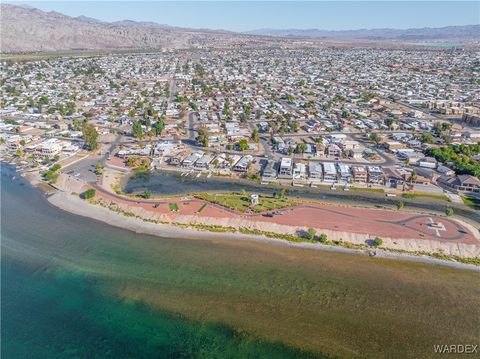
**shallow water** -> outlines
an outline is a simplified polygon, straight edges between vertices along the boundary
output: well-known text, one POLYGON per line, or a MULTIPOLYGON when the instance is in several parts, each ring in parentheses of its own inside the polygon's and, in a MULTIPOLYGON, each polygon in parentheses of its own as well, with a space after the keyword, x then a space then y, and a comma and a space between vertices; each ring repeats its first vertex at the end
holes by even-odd
POLYGON ((366 357, 433 357, 433 344, 478 342, 480 337, 480 279, 477 273, 411 262, 391 261, 337 253, 328 253, 243 241, 186 239, 182 240, 140 235, 85 218, 72 215, 50 206, 41 193, 32 189, 20 179, 10 180, 13 174, 2 167, 2 355, 6 358, 83 358, 222 357, 226 358, 257 357, 273 358, 313 356, 366 357))

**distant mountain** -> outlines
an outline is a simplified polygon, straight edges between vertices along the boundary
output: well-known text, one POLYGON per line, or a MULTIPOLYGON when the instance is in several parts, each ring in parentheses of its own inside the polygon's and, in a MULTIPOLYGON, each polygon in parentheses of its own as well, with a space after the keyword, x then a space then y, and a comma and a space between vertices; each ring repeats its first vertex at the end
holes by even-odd
POLYGON ((391 29, 390 28, 380 29, 365 29, 353 30, 333 31, 314 29, 289 29, 285 30, 271 29, 260 29, 247 32, 247 34, 282 37, 298 37, 321 38, 344 39, 358 39, 381 40, 404 40, 408 41, 421 40, 459 39, 474 39, 478 40, 480 37, 480 25, 468 25, 464 26, 450 26, 438 28, 391 29))
POLYGON ((480 25, 454 26, 439 28, 407 29, 408 30, 384 29, 340 31, 325 31, 316 29, 300 30, 279 30, 265 29, 242 33, 236 33, 220 30, 192 29, 176 27, 149 22, 140 22, 128 20, 113 22, 106 22, 84 16, 72 17, 55 12, 47 12, 28 6, 21 6, 9 4, 0 4, 1 53, 50 51, 88 49, 154 49, 223 48, 253 46, 285 46, 284 37, 328 38, 334 41, 340 40, 353 41, 363 39, 384 41, 397 40, 406 41, 448 39, 453 40, 480 39, 480 25))
POLYGON ((20 6, 9 4, 0 4, 1 52, 6 53, 17 52, 50 51, 80 49, 143 49, 147 48, 164 49, 171 49, 214 46, 229 46, 253 36, 234 34, 223 31, 197 30, 162 25, 151 22, 138 22, 126 20, 111 23, 102 21, 84 16, 71 17, 55 12, 47 12, 28 6, 20 6))

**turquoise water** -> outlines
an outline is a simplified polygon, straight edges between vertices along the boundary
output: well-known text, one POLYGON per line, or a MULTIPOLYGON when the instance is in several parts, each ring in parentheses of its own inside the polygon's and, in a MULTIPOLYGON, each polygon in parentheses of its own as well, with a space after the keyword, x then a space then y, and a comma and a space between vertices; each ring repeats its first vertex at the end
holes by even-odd
MULTIPOLYGON (((263 341, 244 333, 239 333, 220 323, 190 320, 180 315, 150 308, 138 301, 120 298, 98 290, 112 279, 99 274, 99 266, 110 271, 108 254, 102 244, 94 245, 92 240, 106 240, 110 246, 115 239, 122 241, 133 234, 60 211, 48 205, 39 191, 32 189, 21 180, 11 181, 12 172, 2 167, 2 222, 1 305, 2 337, 1 356, 6 359, 29 358, 288 358, 314 357, 309 354, 278 343, 263 341), (87 256, 90 251, 102 252, 106 264, 80 268, 73 256, 87 256)), ((128 258, 128 250, 109 248, 113 257, 121 257, 125 262, 128 258)), ((153 239, 145 235, 145 240, 153 239)))
POLYGON ((432 345, 445 342, 474 343, 480 339, 480 277, 478 273, 409 262, 391 261, 360 256, 307 250, 248 241, 183 239, 147 236, 108 226, 98 221, 69 214, 49 205, 41 192, 32 188, 7 168, 2 167, 1 286, 2 358, 301 358, 305 357, 380 358, 432 358, 432 345))
POLYGON ((2 358, 212 358, 277 358, 310 357, 304 353, 290 349, 280 344, 266 343, 245 335, 240 335, 226 326, 211 323, 200 324, 160 311, 152 311, 140 303, 128 302, 103 296, 95 291, 89 279, 81 275, 63 274, 56 275, 40 273, 41 269, 35 269, 6 258, 2 264, 2 358))

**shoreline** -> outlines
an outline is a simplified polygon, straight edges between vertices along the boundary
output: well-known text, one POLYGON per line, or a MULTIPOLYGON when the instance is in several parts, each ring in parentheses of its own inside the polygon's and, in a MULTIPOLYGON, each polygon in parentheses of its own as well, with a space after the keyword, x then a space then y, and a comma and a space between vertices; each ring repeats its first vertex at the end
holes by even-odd
MULTIPOLYGON (((128 217, 101 206, 89 203, 78 197, 59 191, 45 199, 52 205, 67 212, 102 222, 112 226, 128 230, 132 232, 150 235, 158 237, 165 237, 183 239, 220 240, 252 241, 303 249, 369 256, 370 250, 327 245, 319 243, 299 242, 292 242, 287 240, 259 235, 245 234, 237 232, 215 232, 198 230, 193 228, 180 228, 174 224, 154 223, 134 217, 128 217)), ((418 255, 375 248, 376 254, 373 258, 396 260, 402 260, 433 265, 439 265, 453 268, 480 272, 480 266, 472 264, 436 258, 426 255, 418 255)))

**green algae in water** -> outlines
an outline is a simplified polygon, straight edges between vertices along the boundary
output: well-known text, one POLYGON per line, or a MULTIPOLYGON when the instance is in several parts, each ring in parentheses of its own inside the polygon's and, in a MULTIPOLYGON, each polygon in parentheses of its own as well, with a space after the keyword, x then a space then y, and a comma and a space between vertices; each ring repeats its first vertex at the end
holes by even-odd
POLYGON ((124 301, 100 295, 96 290, 94 281, 82 275, 67 273, 61 275, 41 274, 7 258, 2 259, 2 357, 9 358, 222 358, 323 358, 318 355, 313 355, 289 348, 279 343, 269 343, 234 331, 227 326, 214 323, 198 323, 181 317, 157 310, 153 311, 141 303, 133 301, 124 301))

